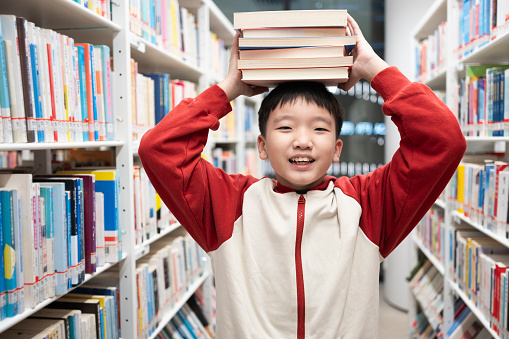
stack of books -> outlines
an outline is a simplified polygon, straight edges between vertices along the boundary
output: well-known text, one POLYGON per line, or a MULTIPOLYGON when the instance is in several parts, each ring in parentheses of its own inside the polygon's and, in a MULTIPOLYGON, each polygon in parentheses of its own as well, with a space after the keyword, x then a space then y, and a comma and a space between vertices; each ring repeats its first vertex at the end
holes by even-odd
POLYGON ((349 51, 355 46, 356 36, 346 36, 347 14, 346 10, 296 10, 294 11, 267 11, 234 13, 234 28, 241 31, 242 36, 239 40, 239 52, 238 69, 242 71, 242 80, 248 84, 269 87, 274 87, 279 83, 287 81, 307 80, 321 82, 329 86, 335 86, 340 83, 347 81, 349 68, 353 65, 353 57, 348 55, 349 51))

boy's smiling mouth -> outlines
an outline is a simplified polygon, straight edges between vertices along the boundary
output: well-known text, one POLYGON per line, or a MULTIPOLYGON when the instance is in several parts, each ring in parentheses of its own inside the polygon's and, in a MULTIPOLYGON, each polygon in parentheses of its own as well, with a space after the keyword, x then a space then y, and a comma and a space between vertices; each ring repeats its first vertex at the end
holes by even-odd
POLYGON ((309 157, 295 157, 290 159, 289 158, 290 163, 298 165, 306 165, 311 163, 315 161, 315 160, 309 157))

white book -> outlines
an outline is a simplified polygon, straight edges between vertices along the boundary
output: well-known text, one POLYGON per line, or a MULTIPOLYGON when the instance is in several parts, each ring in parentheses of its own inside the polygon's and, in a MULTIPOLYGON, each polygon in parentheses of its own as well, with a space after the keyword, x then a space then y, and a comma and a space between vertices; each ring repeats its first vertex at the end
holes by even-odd
POLYGON ((10 95, 8 71, 8 67, 7 63, 6 54, 9 54, 11 52, 5 50, 5 45, 2 41, 2 37, 1 26, 0 27, 0 109, 2 117, 3 132, 4 138, 5 143, 13 143, 12 133, 11 112, 10 95))
MULTIPOLYGON (((15 57, 13 49, 12 42, 8 40, 4 40, 4 45, 5 57, 7 69, 7 79, 9 90, 9 95, 10 111, 11 117, 9 118, 11 125, 12 142, 21 142, 21 132, 20 125, 17 120, 11 118, 17 116, 17 111, 18 109, 16 97, 16 92, 14 68, 14 59, 15 57)), ((26 129, 25 132, 25 139, 26 137, 26 129)), ((13 47, 16 48, 16 46, 13 47)))
POLYGON ((95 203, 96 201, 96 244, 97 262, 97 266, 102 266, 106 263, 105 248, 105 237, 104 226, 105 228, 104 221, 104 194, 100 192, 95 193, 96 198, 95 203))
POLYGON ((51 94, 49 72, 48 49, 45 34, 43 29, 36 27, 35 30, 35 38, 38 45, 38 49, 40 65, 40 72, 41 86, 40 90, 42 102, 42 114, 43 118, 42 125, 44 132, 44 138, 45 142, 54 142, 53 130, 51 124, 52 111, 51 94))
POLYGON ((12 71, 14 78, 14 82, 12 94, 15 98, 13 101, 11 98, 11 116, 13 128, 13 142, 27 142, 25 111, 21 73, 21 68, 18 45, 18 39, 16 17, 13 15, 0 15, 2 28, 3 38, 6 41, 10 41, 12 47, 10 56, 7 58, 11 59, 13 64, 12 71))

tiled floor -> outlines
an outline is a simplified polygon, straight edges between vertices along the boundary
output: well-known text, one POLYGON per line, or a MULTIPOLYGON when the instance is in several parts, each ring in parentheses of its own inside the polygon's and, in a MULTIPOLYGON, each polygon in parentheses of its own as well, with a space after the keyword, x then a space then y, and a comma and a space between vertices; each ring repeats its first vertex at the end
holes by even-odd
POLYGON ((385 302, 383 295, 383 289, 381 284, 380 286, 380 298, 379 321, 379 339, 405 339, 409 338, 408 332, 409 326, 409 320, 408 313, 399 310, 391 306, 385 302))

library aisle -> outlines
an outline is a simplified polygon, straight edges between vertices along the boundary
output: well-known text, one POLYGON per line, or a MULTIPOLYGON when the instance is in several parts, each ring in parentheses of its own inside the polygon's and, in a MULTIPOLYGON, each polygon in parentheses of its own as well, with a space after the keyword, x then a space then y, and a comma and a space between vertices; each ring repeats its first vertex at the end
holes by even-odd
POLYGON ((408 313, 400 310, 388 304, 384 296, 383 282, 381 283, 379 289, 379 328, 378 339, 400 339, 409 338, 408 330, 409 318, 408 313))

